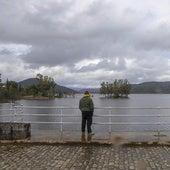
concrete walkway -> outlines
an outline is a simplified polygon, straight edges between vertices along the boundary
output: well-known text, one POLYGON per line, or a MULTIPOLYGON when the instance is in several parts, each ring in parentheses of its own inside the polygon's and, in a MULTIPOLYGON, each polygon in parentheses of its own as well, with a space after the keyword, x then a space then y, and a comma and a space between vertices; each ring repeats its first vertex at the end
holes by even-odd
POLYGON ((91 143, 81 143, 80 140, 81 132, 63 132, 63 133, 51 131, 42 132, 33 132, 31 139, 24 140, 18 141, 0 141, 0 170, 170 170, 170 151, 169 134, 161 133, 158 138, 157 133, 125 133, 127 132, 117 133, 115 132, 111 134, 101 133, 96 133, 93 137, 91 143))
POLYGON ((31 144, 0 144, 0 169, 3 170, 170 170, 170 146, 136 146, 112 145, 106 145, 84 144, 75 144, 57 144, 53 145, 31 144))

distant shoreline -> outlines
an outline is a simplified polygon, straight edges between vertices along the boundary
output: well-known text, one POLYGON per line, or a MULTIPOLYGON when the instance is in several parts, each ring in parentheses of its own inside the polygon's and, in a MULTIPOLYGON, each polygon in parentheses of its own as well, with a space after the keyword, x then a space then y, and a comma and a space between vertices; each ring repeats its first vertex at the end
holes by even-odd
POLYGON ((54 99, 56 98, 52 98, 41 96, 23 96, 19 99, 32 100, 48 100, 51 99, 49 100, 54 99))

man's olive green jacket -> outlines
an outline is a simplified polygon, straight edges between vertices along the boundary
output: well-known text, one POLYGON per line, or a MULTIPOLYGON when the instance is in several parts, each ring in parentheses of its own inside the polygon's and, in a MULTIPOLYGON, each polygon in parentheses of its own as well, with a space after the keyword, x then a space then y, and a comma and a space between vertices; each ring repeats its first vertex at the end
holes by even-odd
POLYGON ((91 100, 90 96, 84 96, 80 99, 79 104, 79 109, 82 111, 89 111, 94 112, 94 105, 92 99, 91 100))

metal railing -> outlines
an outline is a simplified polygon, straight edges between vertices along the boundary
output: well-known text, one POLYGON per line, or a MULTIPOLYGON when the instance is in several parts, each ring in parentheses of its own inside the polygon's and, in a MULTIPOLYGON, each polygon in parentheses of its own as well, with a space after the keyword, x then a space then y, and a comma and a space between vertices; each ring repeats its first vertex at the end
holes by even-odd
MULTIPOLYGON (((143 126, 150 125, 155 127, 151 130, 157 132, 157 136, 161 136, 161 131, 170 131, 167 127, 170 126, 170 113, 161 113, 161 111, 166 110, 170 111, 170 107, 95 107, 94 120, 93 124, 97 126, 101 126, 103 125, 108 126, 109 139, 110 138, 111 140, 111 133, 115 131, 111 128, 114 126, 119 125, 123 126, 124 125, 138 125, 143 126), (129 110, 138 110, 142 111, 146 110, 147 112, 151 110, 152 110, 152 114, 116 114, 118 110, 129 112, 129 110), (143 118, 147 119, 151 118, 153 120, 148 122, 140 121, 128 121, 118 121, 114 120, 117 118, 143 118), (106 110, 107 114, 98 114, 98 110, 103 112, 103 110, 106 110), (166 126, 166 129, 161 130, 161 126, 166 126), (108 119, 105 121, 101 121, 101 120, 106 119, 108 119), (161 118, 166 118, 166 120, 161 118), (153 111, 154 109, 154 113, 153 115, 153 111), (98 118, 100 118, 99 122, 98 118), (114 115, 113 113, 114 110, 114 115)), ((80 112, 77 107, 57 107, 35 106, 27 106, 19 105, 21 106, 16 106, 12 105, 9 109, 0 109, 0 111, 10 111, 10 114, 0 114, 0 118, 3 117, 10 117, 12 118, 11 122, 19 122, 35 124, 59 124, 60 126, 61 137, 62 139, 64 125, 80 125, 82 121, 65 121, 64 118, 75 118, 79 117, 80 120, 81 116, 80 112), (57 121, 26 121, 25 118, 26 116, 33 117, 42 117, 46 116, 51 117, 57 117, 60 119, 57 121), (27 109, 31 110, 35 109, 39 109, 43 110, 46 109, 50 110, 54 110, 54 113, 42 113, 44 114, 38 113, 25 113, 26 108, 27 109), (66 110, 70 110, 71 109, 78 112, 77 114, 73 113, 71 114, 66 113, 66 110)), ((139 130, 133 129, 134 131, 138 131, 139 130)), ((123 130, 126 131, 126 129, 123 130)))

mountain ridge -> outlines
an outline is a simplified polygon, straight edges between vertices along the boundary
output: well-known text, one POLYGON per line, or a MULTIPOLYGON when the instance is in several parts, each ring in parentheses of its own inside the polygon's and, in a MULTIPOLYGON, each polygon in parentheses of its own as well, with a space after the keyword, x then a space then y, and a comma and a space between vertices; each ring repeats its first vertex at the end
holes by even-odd
MULTIPOLYGON (((160 82, 152 81, 150 82, 145 82, 137 84, 131 84, 131 89, 130 93, 133 94, 150 94, 154 93, 155 94, 170 94, 170 81, 160 82)), ((83 92, 87 90, 88 91, 91 93, 98 93, 100 92, 100 88, 81 88, 79 91, 79 92, 83 92)))
MULTIPOLYGON (((23 80, 17 83, 22 87, 26 87, 30 85, 37 85, 38 84, 38 80, 35 78, 30 78, 23 80)), ((73 93, 77 92, 76 91, 70 88, 63 86, 59 85, 56 83, 55 87, 55 91, 58 92, 73 93)))
MULTIPOLYGON (((151 93, 170 94, 170 81, 160 82, 155 81, 151 81, 149 82, 145 82, 137 84, 131 84, 131 94, 149 94, 151 93)), ((100 88, 72 88, 74 89, 67 87, 63 86, 58 84, 56 84, 55 88, 56 92, 65 92, 84 93, 85 91, 89 91, 91 93, 98 93, 100 92, 100 88)), ((26 87, 26 86, 34 84, 34 85, 38 84, 38 80, 35 78, 29 78, 19 82, 17 83, 20 84, 21 87, 26 87)))
POLYGON ((153 81, 149 82, 145 82, 138 84, 132 84, 131 93, 145 94, 150 93, 156 93, 169 94, 170 92, 170 81, 160 82, 153 81))

